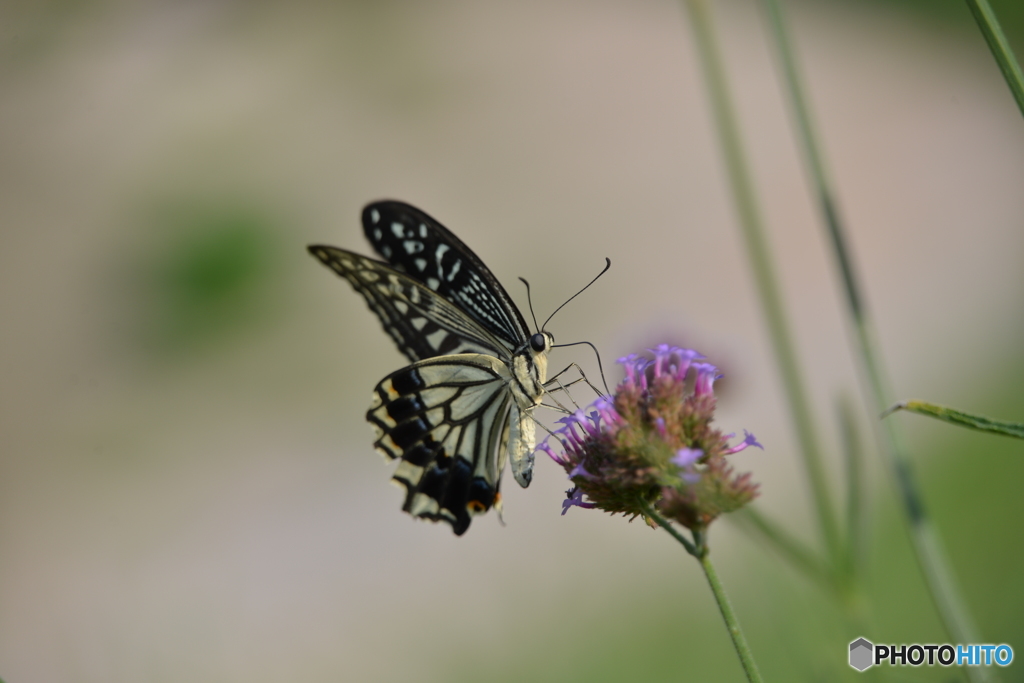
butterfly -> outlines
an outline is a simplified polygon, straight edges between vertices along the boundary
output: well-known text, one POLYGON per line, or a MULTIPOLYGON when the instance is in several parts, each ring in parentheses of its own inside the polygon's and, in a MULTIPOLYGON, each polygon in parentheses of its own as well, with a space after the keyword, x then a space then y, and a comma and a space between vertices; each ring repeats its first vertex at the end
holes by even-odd
POLYGON ((406 489, 403 510, 418 518, 448 522, 457 536, 468 530, 472 517, 494 508, 501 512, 500 478, 507 459, 515 479, 524 488, 531 483, 534 460, 535 436, 532 412, 544 396, 548 354, 555 340, 544 330, 531 334, 522 315, 500 283, 475 253, 443 225, 420 210, 402 202, 388 200, 371 203, 361 211, 365 236, 386 263, 328 245, 310 245, 309 252, 353 286, 380 320, 384 329, 411 363, 378 382, 366 417, 376 431, 375 447, 389 460, 401 459, 392 479, 406 489))

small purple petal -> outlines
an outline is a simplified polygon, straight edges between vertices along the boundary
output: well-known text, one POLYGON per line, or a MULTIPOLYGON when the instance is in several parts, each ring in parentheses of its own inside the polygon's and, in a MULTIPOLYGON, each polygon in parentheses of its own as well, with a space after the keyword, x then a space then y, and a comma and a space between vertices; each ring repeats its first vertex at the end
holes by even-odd
POLYGON ((695 382, 694 391, 694 396, 709 395, 713 393, 713 384, 715 380, 721 377, 721 375, 716 375, 717 369, 714 365, 707 363, 693 363, 692 365, 698 372, 695 382))
POLYGON ((648 349, 655 357, 653 362, 654 370, 654 376, 657 377, 661 375, 665 361, 669 359, 673 352, 674 347, 672 347, 667 344, 660 344, 654 349, 648 349))
POLYGON ((614 433, 622 422, 621 418, 615 410, 614 405, 609 399, 602 397, 594 401, 592 407, 596 409, 604 422, 604 430, 609 433, 614 433))
POLYGON ((573 415, 563 417, 555 421, 565 425, 560 429, 556 430, 554 434, 563 436, 567 440, 573 443, 574 446, 580 446, 585 442, 576 432, 574 428, 578 425, 577 418, 573 415))
POLYGON ((655 427, 659 434, 663 439, 667 437, 667 432, 664 418, 659 417, 655 419, 655 427))
POLYGON ((567 499, 563 501, 562 505, 563 509, 561 514, 564 516, 570 507, 574 506, 578 506, 582 508, 589 509, 594 508, 595 504, 582 501, 583 492, 577 486, 573 489, 566 491, 567 499))
POLYGON ((550 458, 560 465, 563 464, 563 460, 558 456, 557 456, 552 448, 546 439, 537 445, 535 452, 542 451, 547 454, 550 458))
POLYGON ((698 449, 683 448, 678 450, 676 456, 670 459, 672 463, 684 468, 691 467, 704 455, 703 450, 698 449))
POLYGON ((695 484, 700 481, 701 477, 701 473, 694 471, 687 471, 680 476, 685 481, 690 484, 695 484))
POLYGON ((581 476, 587 479, 594 479, 595 477, 586 470, 582 464, 578 464, 568 473, 568 477, 571 479, 576 476, 581 476))
MULTIPOLYGON (((729 449, 722 452, 723 455, 729 455, 743 450, 752 446, 764 450, 764 448, 756 439, 754 435, 745 430, 744 429, 745 438, 741 443, 729 449)), ((732 438, 733 435, 730 435, 726 438, 732 438)))
POLYGON ((704 358, 701 354, 694 350, 688 349, 677 348, 676 353, 679 358, 680 363, 675 375, 676 379, 681 380, 685 379, 687 373, 692 364, 695 359, 704 358))
POLYGON ((597 433, 596 425, 594 425, 592 419, 591 421, 581 408, 574 413, 573 417, 576 422, 581 428, 586 435, 595 436, 597 433))
POLYGON ((617 362, 623 365, 626 376, 623 381, 624 384, 635 385, 637 380, 637 361, 641 360, 637 354, 629 354, 616 360, 617 362))

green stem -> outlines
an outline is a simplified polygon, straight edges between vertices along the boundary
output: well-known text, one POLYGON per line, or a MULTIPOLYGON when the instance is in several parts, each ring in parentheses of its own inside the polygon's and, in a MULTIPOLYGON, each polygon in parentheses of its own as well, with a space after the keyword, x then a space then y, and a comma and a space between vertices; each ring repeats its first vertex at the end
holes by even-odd
POLYGON ((753 657, 725 591, 709 558, 709 552, 702 532, 693 532, 695 543, 691 543, 667 520, 654 510, 653 506, 642 502, 646 515, 654 521, 683 545, 687 552, 697 558, 703 569, 728 631, 740 662, 750 683, 761 683, 762 679, 753 657))
POLYGON ((966 0, 967 4, 971 11, 1013 95, 1020 110, 1024 115, 1024 76, 1012 50, 990 5, 988 0, 966 0))
POLYGON ((699 557, 702 551, 693 543, 687 539, 673 526, 658 513, 654 509, 652 506, 645 501, 640 501, 646 515, 660 526, 682 544, 688 553, 695 557, 699 557))
POLYGON ((849 588, 856 590, 860 583, 866 546, 864 535, 866 529, 863 484, 863 455, 853 412, 853 406, 846 396, 842 396, 839 402, 838 414, 845 467, 845 479, 847 484, 845 529, 846 533, 845 573, 849 588))
POLYGON ((762 681, 761 677, 740 627, 724 589, 711 562, 709 553, 705 552, 699 559, 729 632, 734 646, 748 679, 752 683, 762 681))
MULTIPOLYGON (((834 252, 842 275, 848 311, 852 321, 866 381, 871 413, 877 415, 892 402, 888 376, 883 367, 870 318, 865 309, 854 269, 846 248, 843 228, 832 198, 833 194, 827 178, 796 68, 781 10, 776 0, 764 0, 772 25, 794 114, 823 217, 828 228, 834 252)), ((885 420, 878 434, 883 455, 902 502, 917 560, 938 613, 953 642, 968 643, 980 641, 958 589, 934 526, 926 512, 895 420, 885 420)), ((972 681, 988 679, 989 674, 981 667, 969 667, 967 672, 972 681)))
POLYGON ((839 533, 821 458, 818 439, 803 378, 798 365, 787 316, 785 312, 747 165, 730 96, 727 91, 725 77, 708 10, 703 0, 684 0, 693 28, 729 177, 752 269, 782 380, 806 473, 808 477, 820 530, 831 558, 839 558, 839 533))

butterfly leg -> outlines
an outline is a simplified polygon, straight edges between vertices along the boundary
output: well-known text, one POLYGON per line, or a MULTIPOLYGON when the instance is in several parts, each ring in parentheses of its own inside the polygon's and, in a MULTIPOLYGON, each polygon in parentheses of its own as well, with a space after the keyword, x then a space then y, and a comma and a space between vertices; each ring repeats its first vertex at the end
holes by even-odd
POLYGON ((573 362, 568 365, 562 370, 550 378, 545 384, 545 388, 554 383, 560 387, 561 383, 557 381, 559 377, 574 367, 580 376, 565 386, 571 386, 581 381, 585 382, 594 392, 597 397, 601 397, 606 395, 599 390, 587 377, 585 373, 577 363, 573 362))

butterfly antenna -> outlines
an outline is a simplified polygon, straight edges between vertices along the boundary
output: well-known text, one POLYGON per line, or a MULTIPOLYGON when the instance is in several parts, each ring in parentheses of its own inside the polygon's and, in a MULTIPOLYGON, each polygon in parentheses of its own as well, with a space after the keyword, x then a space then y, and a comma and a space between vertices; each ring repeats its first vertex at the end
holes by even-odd
POLYGON ((532 318, 536 329, 541 330, 537 325, 537 321, 532 304, 532 300, 529 281, 522 277, 517 278, 522 281, 526 287, 528 299, 528 303, 532 318))
POLYGON ((548 318, 540 329, 543 330, 554 315, 559 311, 567 304, 592 285, 609 269, 611 264, 610 259, 606 257, 606 264, 603 270, 592 280, 585 286, 556 309, 548 318))
POLYGON ((552 345, 553 348, 565 347, 584 344, 589 346, 594 350, 602 379, 602 383, 606 392, 606 395, 612 395, 607 384, 600 355, 595 345, 588 341, 582 341, 580 342, 552 345))

